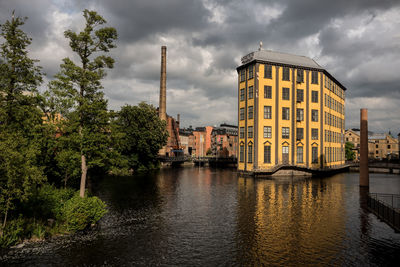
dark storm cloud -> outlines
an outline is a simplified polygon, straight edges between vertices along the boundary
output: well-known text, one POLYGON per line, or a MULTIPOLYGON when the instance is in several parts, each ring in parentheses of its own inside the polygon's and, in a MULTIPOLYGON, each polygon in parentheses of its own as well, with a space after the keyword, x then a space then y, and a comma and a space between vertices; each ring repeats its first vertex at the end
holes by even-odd
POLYGON ((398 19, 400 12, 400 0, 339 0, 333 1, 301 0, 165 0, 161 1, 143 0, 122 0, 110 1, 106 0, 72 1, 63 0, 13 1, 0 1, 0 22, 9 17, 11 10, 15 9, 29 19, 25 29, 30 36, 34 38, 35 55, 40 56, 46 72, 55 73, 63 57, 72 55, 62 32, 70 28, 77 30, 82 29, 84 23, 78 19, 85 8, 96 10, 108 21, 108 25, 116 28, 119 35, 116 48, 110 53, 116 61, 114 70, 109 70, 104 83, 105 93, 113 110, 126 103, 135 104, 141 101, 150 101, 157 106, 160 68, 160 45, 168 45, 167 62, 168 112, 175 116, 179 112, 185 119, 183 125, 217 124, 223 121, 236 123, 236 87, 237 75, 235 70, 242 56, 257 49, 260 41, 264 42, 264 48, 312 57, 348 88, 347 95, 347 127, 357 127, 359 107, 367 107, 375 121, 369 124, 377 129, 392 128, 391 124, 399 124, 395 117, 400 111, 400 78, 398 74, 400 67, 400 23, 398 19), (53 53, 59 46, 61 53, 53 53), (58 14, 67 18, 57 18, 58 14), (58 37, 53 36, 58 31, 58 37))
POLYGON ((378 10, 383 10, 400 4, 398 0, 349 0, 321 1, 310 0, 296 1, 287 1, 279 1, 286 6, 285 7, 284 11, 279 18, 272 21, 271 26, 274 29, 272 34, 287 40, 296 40, 303 37, 317 32, 328 24, 332 22, 333 19, 342 17, 350 14, 354 14, 366 11, 373 13, 378 10))
POLYGON ((12 11, 15 10, 15 16, 24 17, 28 17, 23 28, 24 31, 28 33, 29 37, 33 38, 32 45, 34 48, 38 48, 44 44, 47 40, 46 36, 47 30, 49 26, 48 16, 49 11, 48 7, 52 5, 52 2, 49 0, 34 0, 36 1, 16 0, 10 1, 4 0, 0 0, 0 24, 2 24, 7 20, 11 20, 12 11))
POLYGON ((170 30, 195 31, 204 28, 208 26, 208 21, 209 11, 203 5, 201 1, 195 0, 179 0, 157 1, 140 1, 114 0, 112 1, 104 0, 97 3, 106 11, 109 18, 108 21, 118 27, 119 36, 119 40, 123 42, 132 42, 144 39, 151 35, 162 34, 167 34, 170 30))

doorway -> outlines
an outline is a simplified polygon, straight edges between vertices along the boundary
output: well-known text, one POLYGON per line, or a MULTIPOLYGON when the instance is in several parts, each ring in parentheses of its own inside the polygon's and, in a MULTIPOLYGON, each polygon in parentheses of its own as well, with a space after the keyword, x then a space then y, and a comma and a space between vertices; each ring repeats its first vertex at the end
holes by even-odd
POLYGON ((289 146, 282 146, 282 163, 285 164, 289 164, 289 146))

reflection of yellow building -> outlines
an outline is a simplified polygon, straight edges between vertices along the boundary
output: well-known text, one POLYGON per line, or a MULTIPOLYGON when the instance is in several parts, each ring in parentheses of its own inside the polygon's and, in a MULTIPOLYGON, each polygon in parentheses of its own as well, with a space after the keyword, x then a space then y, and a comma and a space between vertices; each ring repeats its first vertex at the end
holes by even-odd
POLYGON ((293 165, 316 169, 344 165, 344 125, 345 117, 344 112, 345 92, 346 88, 342 85, 330 74, 313 60, 306 57, 286 54, 263 50, 250 53, 242 58, 242 65, 237 68, 238 74, 238 94, 239 144, 238 169, 242 171, 267 171, 277 165, 293 165))
MULTIPOLYGON (((243 257, 247 265, 308 265, 321 264, 321 260, 332 263, 340 250, 345 236, 346 226, 344 184, 337 182, 327 183, 323 180, 309 179, 297 182, 277 183, 271 180, 256 180, 249 178, 239 177, 238 186, 238 236, 243 239, 238 241, 244 245, 247 252, 243 257)), ((342 179, 338 175, 336 179, 342 179)))

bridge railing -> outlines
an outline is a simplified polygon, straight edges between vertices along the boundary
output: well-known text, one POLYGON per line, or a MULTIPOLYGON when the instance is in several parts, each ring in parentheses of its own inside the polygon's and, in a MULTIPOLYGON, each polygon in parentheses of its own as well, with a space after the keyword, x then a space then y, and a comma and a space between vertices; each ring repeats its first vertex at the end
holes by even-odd
POLYGON ((184 155, 186 156, 169 157, 165 156, 161 156, 157 157, 159 161, 164 162, 180 162, 189 161, 191 160, 191 156, 190 156, 184 155))
POLYGON ((387 205, 395 209, 396 209, 400 210, 400 195, 393 194, 377 193, 369 193, 370 197, 387 205))
POLYGON ((368 208, 377 216, 388 224, 397 231, 400 231, 400 195, 389 194, 373 193, 369 193, 367 200, 368 208))

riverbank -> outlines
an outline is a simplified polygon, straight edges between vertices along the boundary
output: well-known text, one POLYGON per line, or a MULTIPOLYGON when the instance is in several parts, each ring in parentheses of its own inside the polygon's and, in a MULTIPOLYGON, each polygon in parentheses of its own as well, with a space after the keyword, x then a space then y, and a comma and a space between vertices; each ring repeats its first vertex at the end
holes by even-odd
POLYGON ((97 223, 103 216, 107 212, 105 203, 95 196, 86 196, 82 199, 74 189, 59 189, 53 186, 47 184, 40 187, 25 201, 19 202, 14 212, 1 230, 0 237, 0 248, 6 248, 18 244, 37 241, 54 236, 68 234, 83 230, 97 223))

